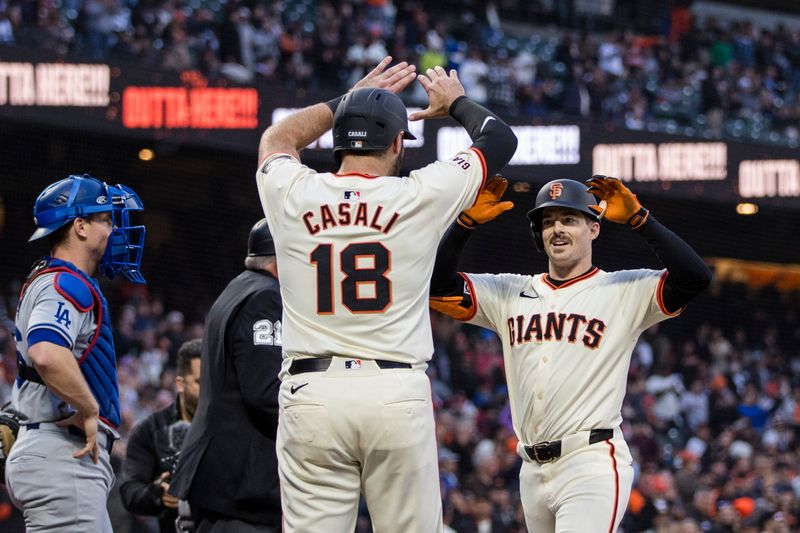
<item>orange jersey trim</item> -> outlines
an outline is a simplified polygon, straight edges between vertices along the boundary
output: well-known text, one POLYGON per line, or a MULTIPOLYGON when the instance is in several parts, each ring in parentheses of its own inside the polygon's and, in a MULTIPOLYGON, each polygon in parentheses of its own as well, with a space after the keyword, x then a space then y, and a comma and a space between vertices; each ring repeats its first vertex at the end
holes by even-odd
POLYGON ((614 506, 611 521, 608 532, 613 533, 618 511, 620 486, 619 475, 615 454, 615 446, 608 438, 605 442, 609 444, 610 448, 609 452, 612 462, 612 467, 614 471, 615 487, 615 491, 614 506))
POLYGON ((471 298, 471 305, 468 316, 460 320, 463 322, 465 322, 473 319, 477 313, 478 309, 478 303, 477 296, 475 292, 473 284, 466 273, 459 272, 459 274, 465 281, 469 289, 469 293, 471 298))
POLYGON ((661 276, 658 284, 656 290, 656 300, 660 310, 664 314, 670 317, 673 317, 678 315, 684 310, 686 306, 684 306, 673 312, 667 311, 663 298, 663 291, 669 272, 665 271, 661 276))
POLYGON ((278 154, 286 155, 299 162, 299 161, 294 155, 284 152, 271 152, 260 162, 257 168, 261 170, 265 162, 271 157, 278 154))
POLYGON ((554 284, 550 279, 549 274, 543 274, 542 280, 545 284, 554 290, 562 289, 565 288, 592 277, 601 271, 598 267, 594 267, 589 271, 582 275, 572 279, 560 285, 554 284))
POLYGON ((374 179, 380 176, 363 173, 355 172, 348 172, 346 173, 332 173, 333 176, 338 177, 355 177, 367 179, 374 179))
POLYGON ((470 207, 474 206, 478 199, 479 194, 484 187, 486 183, 487 175, 488 171, 486 163, 485 158, 480 149, 473 146, 469 148, 477 154, 482 166, 482 178, 480 186, 476 192, 475 197, 470 207))

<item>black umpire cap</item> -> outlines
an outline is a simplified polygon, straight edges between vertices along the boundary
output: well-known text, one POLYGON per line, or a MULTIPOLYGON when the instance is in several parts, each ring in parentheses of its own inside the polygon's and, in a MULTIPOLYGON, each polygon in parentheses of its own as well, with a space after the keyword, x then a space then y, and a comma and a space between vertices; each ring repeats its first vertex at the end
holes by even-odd
POLYGON ((251 228, 248 239, 248 257, 271 256, 275 256, 275 248, 273 239, 267 223, 267 219, 264 218, 259 221, 251 228))

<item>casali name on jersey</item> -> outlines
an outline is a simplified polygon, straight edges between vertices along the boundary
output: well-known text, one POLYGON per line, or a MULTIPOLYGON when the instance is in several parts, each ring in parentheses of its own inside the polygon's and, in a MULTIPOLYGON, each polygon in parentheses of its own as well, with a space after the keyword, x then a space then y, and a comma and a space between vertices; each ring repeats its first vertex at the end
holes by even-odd
POLYGON ((379 204, 373 207, 364 202, 355 203, 351 202, 343 202, 336 205, 321 205, 317 211, 308 211, 301 216, 310 235, 315 235, 320 232, 340 226, 362 226, 372 228, 387 235, 400 217, 399 213, 383 214, 384 207, 379 204))

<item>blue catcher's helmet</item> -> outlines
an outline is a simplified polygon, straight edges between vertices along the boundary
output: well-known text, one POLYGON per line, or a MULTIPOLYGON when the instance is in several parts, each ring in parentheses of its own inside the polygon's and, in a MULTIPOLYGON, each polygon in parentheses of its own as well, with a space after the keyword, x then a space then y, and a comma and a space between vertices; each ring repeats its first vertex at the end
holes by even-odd
POLYGON ((144 225, 136 226, 130 225, 130 211, 143 211, 143 204, 134 191, 123 185, 111 186, 87 174, 81 176, 72 175, 48 186, 39 196, 34 205, 34 219, 37 229, 30 238, 29 242, 51 234, 75 218, 84 217, 97 213, 110 212, 112 216, 113 228, 100 267, 103 274, 110 278, 120 273, 134 283, 146 283, 139 269, 141 263, 145 230, 144 225))

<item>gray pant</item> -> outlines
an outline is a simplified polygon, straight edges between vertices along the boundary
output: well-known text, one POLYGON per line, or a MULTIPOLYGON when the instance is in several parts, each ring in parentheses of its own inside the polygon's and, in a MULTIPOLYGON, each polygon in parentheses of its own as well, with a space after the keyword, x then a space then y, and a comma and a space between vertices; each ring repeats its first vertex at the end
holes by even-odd
POLYGON ((23 513, 27 532, 69 531, 113 533, 105 502, 115 478, 106 449, 100 448, 99 463, 95 465, 88 455, 75 460, 71 455, 85 446, 85 439, 68 433, 66 429, 52 427, 33 429, 22 428, 8 459, 6 469, 6 483, 11 500, 23 513))

